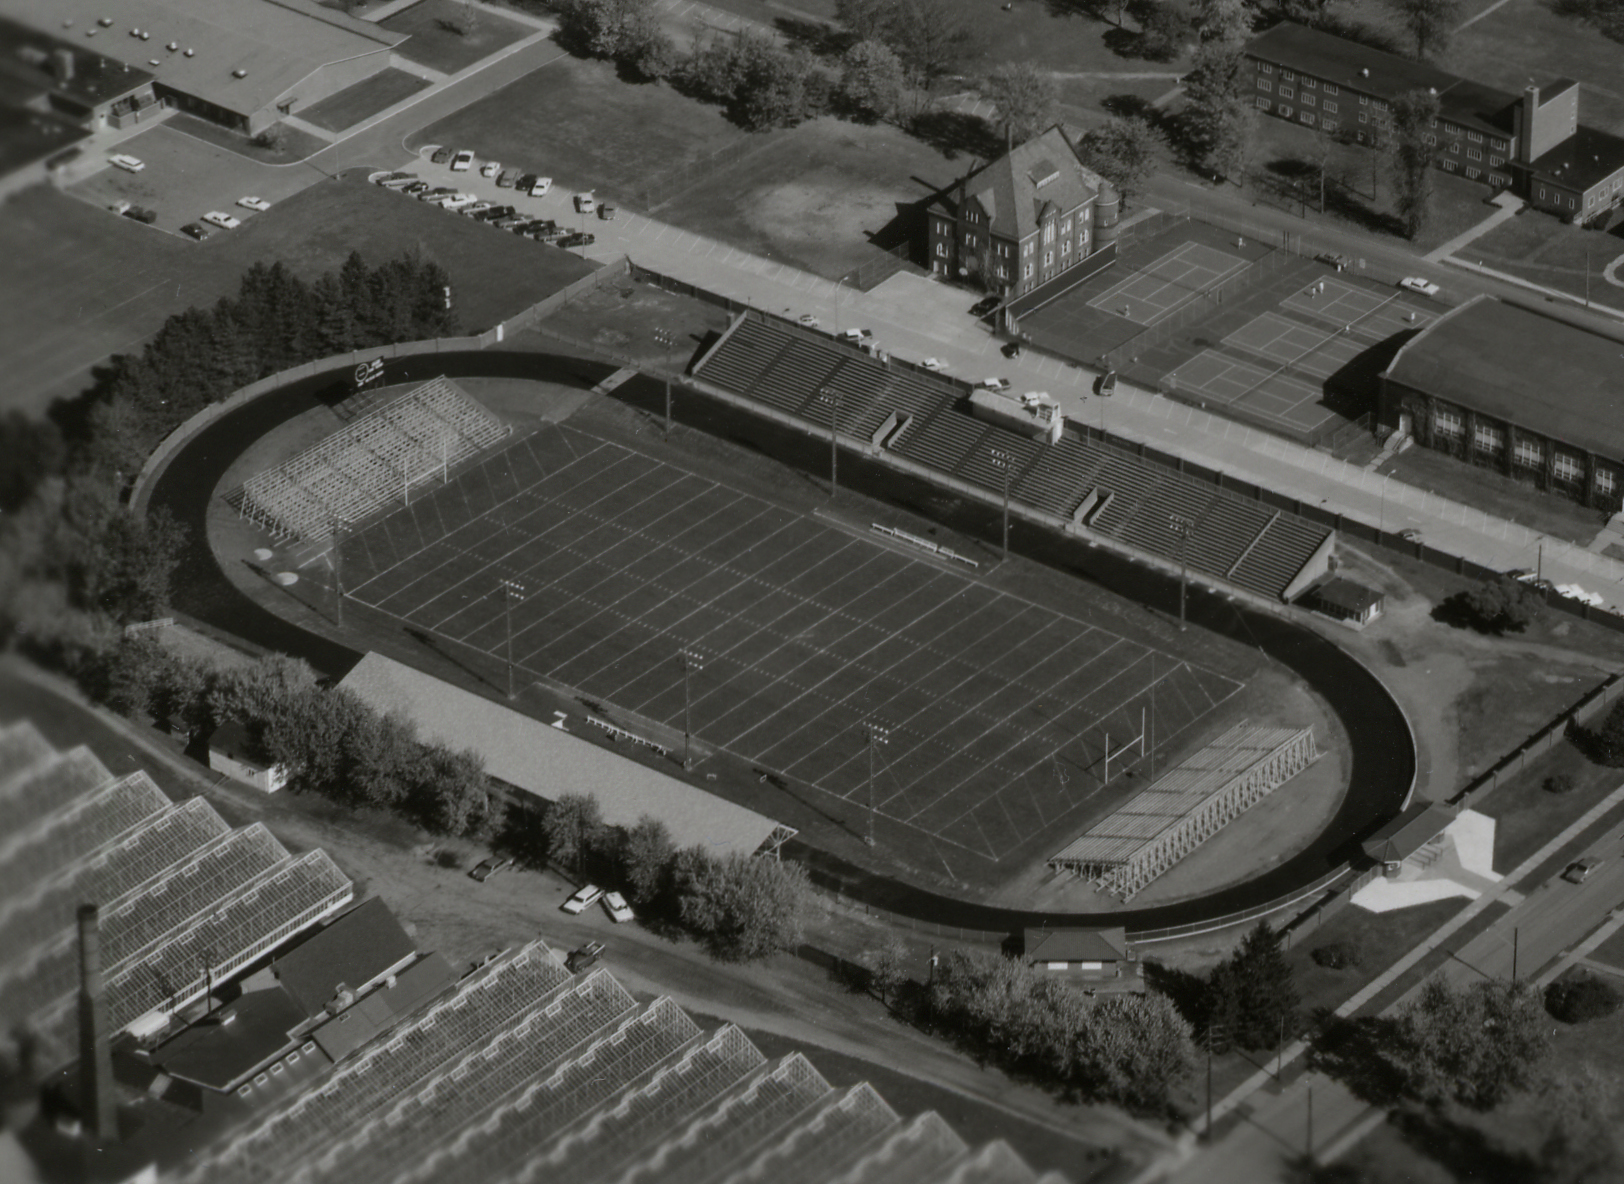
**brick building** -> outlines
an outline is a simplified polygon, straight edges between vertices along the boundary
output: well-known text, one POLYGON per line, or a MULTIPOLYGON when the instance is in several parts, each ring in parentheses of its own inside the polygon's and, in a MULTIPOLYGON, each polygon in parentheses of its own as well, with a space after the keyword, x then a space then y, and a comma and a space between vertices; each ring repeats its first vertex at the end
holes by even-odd
POLYGON ((1024 293, 1076 265, 1098 248, 1096 206, 1117 201, 1112 187, 1082 163, 1062 128, 1057 125, 977 170, 927 205, 931 272, 954 278, 980 278, 988 291, 1011 297, 1024 293))
POLYGON ((1619 377, 1624 340, 1535 310, 1480 295, 1439 318, 1405 343, 1379 377, 1381 422, 1409 433, 1418 443, 1594 507, 1617 511, 1624 491, 1624 389, 1619 377))
POLYGON ((1618 206, 1624 194, 1624 139, 1579 124, 1579 85, 1563 78, 1543 88, 1531 85, 1519 96, 1461 78, 1445 71, 1286 21, 1248 42, 1245 52, 1254 69, 1254 99, 1258 110, 1331 135, 1347 135, 1359 143, 1379 148, 1387 139, 1391 102, 1409 90, 1429 90, 1438 97, 1440 111, 1427 139, 1437 148, 1436 167, 1497 188, 1509 188, 1532 205, 1574 222, 1590 221, 1618 206))

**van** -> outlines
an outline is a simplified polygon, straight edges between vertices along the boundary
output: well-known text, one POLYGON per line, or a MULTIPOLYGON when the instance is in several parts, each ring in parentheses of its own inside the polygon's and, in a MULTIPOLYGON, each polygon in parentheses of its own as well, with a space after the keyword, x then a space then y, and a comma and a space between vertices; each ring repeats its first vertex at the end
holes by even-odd
POLYGON ((576 193, 573 198, 574 208, 577 213, 593 213, 596 207, 595 199, 591 193, 576 193))

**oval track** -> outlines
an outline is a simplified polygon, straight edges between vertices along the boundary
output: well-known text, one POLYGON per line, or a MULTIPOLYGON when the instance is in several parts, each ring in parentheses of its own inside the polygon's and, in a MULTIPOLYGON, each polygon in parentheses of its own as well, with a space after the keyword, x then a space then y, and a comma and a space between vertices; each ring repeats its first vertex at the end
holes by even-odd
MULTIPOLYGON (((1028 912, 956 900, 864 870, 798 840, 785 850, 807 865, 816 882, 867 904, 922 921, 963 928, 1010 932, 1033 925, 1122 925, 1138 930, 1193 924, 1261 905, 1311 885, 1354 854, 1357 842, 1402 808, 1414 783, 1415 751, 1408 724, 1389 692, 1361 663, 1310 629, 1192 587, 1189 617, 1193 623, 1258 649, 1292 671, 1322 697, 1344 726, 1351 746, 1349 788, 1337 813, 1316 837, 1287 861, 1250 880, 1193 900, 1149 908, 1093 914, 1028 912)), ((326 675, 340 677, 362 655, 278 617, 243 594, 226 578, 207 542, 206 515, 210 498, 234 459, 269 431, 338 392, 348 374, 346 369, 292 382, 221 417, 179 448, 153 483, 149 505, 163 505, 189 530, 173 597, 176 609, 266 648, 301 656, 326 675)), ((385 381, 393 385, 439 377, 519 377, 591 389, 615 367, 568 356, 496 350, 423 355, 387 361, 385 381)), ((1083 576, 1118 594, 1157 606, 1176 596, 1176 581, 1115 554, 1028 526, 1013 534, 1015 548, 1031 559, 1083 576)), ((759 449, 786 463, 817 471, 827 460, 826 446, 800 433, 693 392, 683 392, 681 419, 696 427, 759 449)), ((843 485, 871 496, 913 506, 927 487, 878 463, 850 454, 842 462, 843 485)), ((664 385, 641 376, 615 390, 615 397, 647 409, 663 409, 664 385)), ((987 522, 971 521, 967 529, 986 529, 987 522)))

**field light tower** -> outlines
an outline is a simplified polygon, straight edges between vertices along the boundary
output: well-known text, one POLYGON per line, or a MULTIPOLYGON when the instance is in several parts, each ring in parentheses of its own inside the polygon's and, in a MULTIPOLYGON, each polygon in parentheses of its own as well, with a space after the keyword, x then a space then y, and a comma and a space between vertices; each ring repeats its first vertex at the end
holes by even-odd
POLYGON ((832 398, 830 405, 831 480, 831 501, 836 497, 837 490, 838 452, 838 420, 841 408, 842 395, 839 388, 825 388, 819 393, 826 399, 832 398))
POLYGON ((698 650, 682 650, 681 655, 684 674, 684 753, 683 768, 687 770, 693 767, 691 743, 692 738, 691 719, 691 675, 694 671, 703 669, 703 656, 698 650))
POLYGON ((1182 632, 1186 628, 1187 544, 1195 525, 1193 520, 1178 514, 1169 514, 1169 531, 1179 538, 1180 579, 1179 596, 1179 627, 1182 632))
POLYGON ((876 810, 874 791, 875 765, 877 746, 887 743, 890 728, 871 718, 865 722, 868 753, 868 808, 867 831, 865 838, 866 845, 873 847, 875 843, 874 827, 876 810))
POLYGON ((344 595, 342 581, 342 555, 341 551, 343 519, 335 516, 331 523, 332 547, 331 551, 334 575, 335 605, 335 620, 338 627, 343 628, 343 603, 344 595))
MULTIPOLYGON (((668 374, 664 377, 665 393, 665 435, 669 437, 671 431, 672 413, 672 391, 671 380, 668 374)), ((674 349, 676 341, 676 334, 670 329, 660 327, 653 330, 653 336, 656 343, 668 350, 674 349)))
POLYGON ((499 582, 503 590, 506 625, 507 695, 510 700, 515 698, 512 614, 511 613, 514 597, 522 598, 525 594, 525 589, 520 582, 512 578, 502 577, 499 582))

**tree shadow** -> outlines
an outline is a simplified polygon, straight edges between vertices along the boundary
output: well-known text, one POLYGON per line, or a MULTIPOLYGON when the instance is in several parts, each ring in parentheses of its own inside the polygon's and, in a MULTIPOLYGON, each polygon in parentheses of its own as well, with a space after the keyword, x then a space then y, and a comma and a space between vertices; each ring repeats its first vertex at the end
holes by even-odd
POLYGON ((991 159, 1003 153, 1003 145, 990 123, 981 116, 957 111, 940 110, 925 112, 913 120, 909 130, 917 138, 949 159, 954 159, 961 153, 984 159, 991 159))
POLYGON ((1392 1116, 1392 1123, 1415 1152, 1447 1167, 1458 1179, 1492 1181, 1498 1184, 1532 1184, 1548 1178, 1537 1163, 1526 1155, 1495 1146, 1483 1131, 1474 1126, 1458 1123, 1435 1111, 1403 1110, 1392 1116))
POLYGON ((1206 1018, 1207 981, 1204 977, 1181 969, 1169 967, 1155 960, 1146 960, 1143 964, 1144 978, 1149 988, 1168 997, 1180 1014, 1198 1031, 1204 1026, 1206 1018))
POLYGON ((1314 1015, 1315 1031, 1309 1055, 1309 1066, 1339 1080, 1364 1101, 1372 1105, 1389 1106, 1397 1104, 1404 1095, 1405 1075, 1386 1055, 1397 1043, 1398 1023, 1394 1019, 1378 1016, 1343 1018, 1322 1007, 1314 1015))
POLYGON ((804 47, 817 57, 828 58, 838 58, 858 40, 846 30, 817 21, 780 16, 774 19, 774 27, 783 37, 788 48, 804 47))

